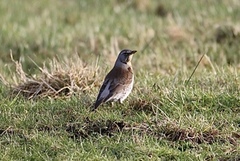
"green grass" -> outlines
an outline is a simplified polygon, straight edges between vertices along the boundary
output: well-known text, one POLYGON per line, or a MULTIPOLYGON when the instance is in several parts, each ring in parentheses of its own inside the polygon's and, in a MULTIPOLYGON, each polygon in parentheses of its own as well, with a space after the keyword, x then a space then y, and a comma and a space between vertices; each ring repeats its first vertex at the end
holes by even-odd
POLYGON ((112 1, 80 1, 74 0, 70 1, 44 0, 37 2, 26 0, 20 2, 12 0, 7 1, 1 0, 0 5, 0 17, 1 21, 0 32, 0 77, 0 152, 1 160, 239 160, 240 156, 240 77, 240 55, 239 45, 240 39, 239 24, 240 14, 238 1, 234 0, 224 1, 212 0, 211 2, 205 1, 151 1, 143 0, 121 1, 116 0, 112 1), (11 87, 17 84, 24 84, 23 79, 15 72, 16 64, 11 61, 10 49, 14 59, 20 62, 24 71, 29 77, 40 78, 44 73, 38 69, 44 66, 53 71, 52 60, 57 59, 57 65, 62 71, 71 69, 81 63, 90 68, 98 67, 96 84, 92 85, 87 84, 85 90, 78 90, 68 97, 39 97, 29 100, 20 95, 11 95, 11 87), (117 103, 101 105, 96 112, 89 112, 90 107, 95 100, 101 81, 114 63, 117 54, 123 47, 138 50, 133 59, 133 65, 135 73, 135 80, 134 89, 123 105, 117 103), (187 82, 193 70, 203 53, 206 54, 188 83, 187 82))

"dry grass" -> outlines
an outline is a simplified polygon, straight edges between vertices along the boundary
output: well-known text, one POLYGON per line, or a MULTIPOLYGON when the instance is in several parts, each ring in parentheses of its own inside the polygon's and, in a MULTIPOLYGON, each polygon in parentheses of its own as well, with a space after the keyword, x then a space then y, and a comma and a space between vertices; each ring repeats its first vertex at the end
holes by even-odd
POLYGON ((41 73, 37 76, 33 76, 29 77, 26 74, 23 70, 22 66, 19 62, 12 59, 15 65, 16 69, 16 73, 14 75, 15 85, 12 86, 11 90, 14 95, 21 95, 28 99, 32 99, 38 97, 51 97, 53 98, 61 96, 62 97, 70 96, 76 93, 82 93, 91 90, 95 86, 99 85, 98 72, 98 67, 94 68, 93 66, 89 66, 83 63, 80 57, 76 56, 75 58, 70 59, 66 59, 60 62, 56 59, 53 59, 51 63, 49 68, 45 67, 38 67, 41 73))

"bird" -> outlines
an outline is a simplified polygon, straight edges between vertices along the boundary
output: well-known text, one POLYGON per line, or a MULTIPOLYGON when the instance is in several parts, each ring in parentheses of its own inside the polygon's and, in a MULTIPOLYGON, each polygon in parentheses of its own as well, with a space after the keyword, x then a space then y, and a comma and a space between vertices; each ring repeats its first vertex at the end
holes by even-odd
POLYGON ((133 70, 131 62, 133 54, 134 54, 138 51, 134 50, 124 49, 119 53, 114 65, 110 72, 107 74, 99 91, 99 93, 92 109, 92 111, 95 111, 102 103, 109 102, 115 102, 117 101, 122 104, 123 102, 128 96, 131 92, 133 87, 134 81, 134 77, 133 70))

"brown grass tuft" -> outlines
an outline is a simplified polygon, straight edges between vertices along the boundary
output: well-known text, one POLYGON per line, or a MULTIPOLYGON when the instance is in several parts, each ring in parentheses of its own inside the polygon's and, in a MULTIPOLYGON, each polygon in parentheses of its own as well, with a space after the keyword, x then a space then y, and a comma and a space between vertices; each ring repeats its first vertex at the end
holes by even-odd
POLYGON ((158 5, 155 12, 156 14, 157 15, 161 17, 166 17, 168 13, 168 12, 166 8, 163 4, 158 4, 158 5))
POLYGON ((147 12, 145 11, 149 10, 151 2, 150 0, 134 0, 133 2, 133 6, 139 10, 143 12, 147 12))
POLYGON ((183 27, 176 25, 172 25, 168 27, 167 26, 166 32, 171 40, 175 42, 190 41, 192 39, 188 32, 183 27))
POLYGON ((215 129, 211 129, 204 131, 198 131, 195 129, 191 128, 187 128, 187 129, 179 127, 178 125, 172 122, 167 122, 166 124, 162 124, 162 122, 159 126, 157 122, 156 124, 156 127, 154 132, 156 136, 164 136, 165 139, 172 141, 189 141, 195 143, 200 144, 204 143, 211 144, 215 142, 224 142, 222 143, 228 142, 234 145, 238 144, 237 143, 235 138, 231 136, 225 136, 225 134, 222 134, 219 130, 215 129))
POLYGON ((151 99, 153 100, 145 100, 137 99, 132 101, 129 106, 132 107, 131 111, 135 113, 137 111, 143 111, 147 113, 155 113, 156 109, 153 105, 154 104, 157 102, 159 102, 159 100, 155 98, 151 99), (133 110, 135 111, 132 111, 133 110))
POLYGON ((140 100, 130 103, 130 107, 134 107, 132 108, 137 111, 142 111, 143 110, 144 111, 148 111, 152 112, 153 111, 152 106, 153 105, 149 102, 144 100, 140 100))
POLYGON ((130 127, 126 126, 124 130, 134 130, 139 133, 139 132, 144 134, 151 135, 159 139, 166 139, 173 142, 178 141, 186 141, 199 144, 205 143, 207 144, 211 144, 215 142, 224 142, 222 143, 228 142, 231 144, 236 145, 237 143, 237 137, 235 136, 227 136, 223 134, 216 129, 211 129, 201 132, 203 131, 196 131, 196 129, 190 128, 185 129, 180 127, 175 123, 171 121, 167 120, 162 120, 159 122, 152 121, 151 124, 147 123, 143 123, 130 126, 130 127))
POLYGON ((234 28, 232 26, 226 25, 222 25, 224 26, 219 26, 216 28, 215 35, 215 39, 217 43, 222 43, 228 40, 231 40, 236 38, 235 31, 234 33, 234 28))
POLYGON ((86 66, 78 56, 77 58, 69 60, 67 59, 61 62, 60 62, 55 59, 50 63, 50 68, 42 67, 44 68, 38 67, 41 72, 40 76, 36 77, 27 77, 20 63, 14 60, 13 60, 15 64, 16 68, 15 79, 15 84, 12 88, 12 93, 15 95, 23 95, 25 98, 30 99, 38 97, 50 97, 69 96, 77 92, 83 92, 91 90, 95 86, 99 84, 97 78, 98 72, 98 68, 94 68, 93 66, 86 66))

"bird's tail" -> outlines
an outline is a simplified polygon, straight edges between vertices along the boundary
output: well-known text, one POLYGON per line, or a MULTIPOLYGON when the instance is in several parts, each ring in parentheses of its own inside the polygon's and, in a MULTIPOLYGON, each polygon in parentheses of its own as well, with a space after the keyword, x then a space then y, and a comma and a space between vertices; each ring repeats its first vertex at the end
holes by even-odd
POLYGON ((103 98, 102 100, 97 100, 93 106, 91 110, 92 112, 96 110, 101 103, 103 102, 103 98))

